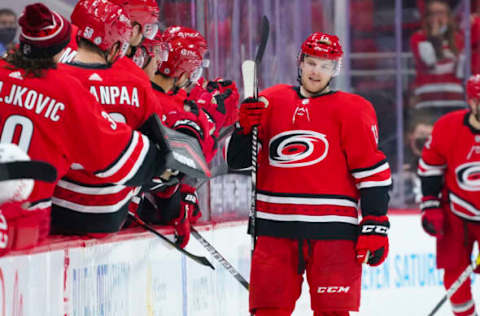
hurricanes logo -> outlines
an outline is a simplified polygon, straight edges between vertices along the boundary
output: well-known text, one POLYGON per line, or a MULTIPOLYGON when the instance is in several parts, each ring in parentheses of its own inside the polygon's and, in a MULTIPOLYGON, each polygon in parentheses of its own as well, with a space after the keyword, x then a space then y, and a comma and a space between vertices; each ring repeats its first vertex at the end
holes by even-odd
POLYGON ((459 166, 455 169, 456 178, 458 183, 461 188, 467 191, 480 191, 480 162, 469 162, 471 163, 466 163, 459 166))
POLYGON ((269 143, 270 155, 269 159, 270 165, 284 168, 301 167, 315 164, 323 160, 326 156, 328 152, 328 142, 325 135, 320 133, 306 130, 295 130, 281 133, 272 138, 269 143))

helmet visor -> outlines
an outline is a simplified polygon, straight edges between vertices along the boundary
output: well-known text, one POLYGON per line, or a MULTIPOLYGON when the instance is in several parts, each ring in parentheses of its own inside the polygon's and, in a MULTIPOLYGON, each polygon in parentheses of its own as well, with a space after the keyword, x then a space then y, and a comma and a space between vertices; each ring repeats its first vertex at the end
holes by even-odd
POLYGON ((196 82, 199 80, 203 72, 203 66, 202 68, 201 66, 197 68, 191 73, 189 78, 191 82, 195 83, 196 82))
POLYGON ((137 48, 133 57, 132 58, 133 61, 138 67, 143 68, 149 58, 148 53, 144 46, 141 46, 137 48))
POLYGON ((157 44, 153 47, 153 51, 154 57, 155 55, 159 62, 164 62, 168 60, 169 52, 169 47, 168 43, 164 42, 162 42, 157 44))
POLYGON ((144 37, 151 40, 154 39, 154 38, 157 33, 159 29, 159 25, 157 23, 154 23, 150 24, 145 24, 144 26, 143 33, 144 37))

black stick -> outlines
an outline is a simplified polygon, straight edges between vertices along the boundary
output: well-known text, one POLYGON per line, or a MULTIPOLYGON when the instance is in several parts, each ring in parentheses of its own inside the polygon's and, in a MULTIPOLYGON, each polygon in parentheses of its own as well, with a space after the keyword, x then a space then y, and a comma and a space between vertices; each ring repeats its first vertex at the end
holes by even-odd
POLYGON ((166 242, 171 246, 175 248, 183 254, 189 258, 202 265, 209 267, 213 270, 215 270, 214 266, 209 262, 207 258, 201 256, 197 256, 191 253, 180 247, 179 246, 157 231, 151 226, 147 224, 139 218, 134 215, 133 213, 129 212, 128 211, 128 216, 139 225, 148 231, 152 232, 154 234, 166 242))
MULTIPOLYGON (((257 192, 256 188, 257 176, 257 167, 258 145, 258 129, 255 125, 252 130, 252 163, 251 186, 251 206, 249 224, 249 230, 252 237, 252 255, 255 247, 256 241, 256 200, 257 192)), ((255 59, 254 84, 254 98, 258 100, 258 68, 262 60, 266 47, 269 35, 270 24, 268 18, 264 15, 262 19, 261 38, 260 43, 257 51, 255 59)))
POLYGON ((191 230, 192 235, 206 248, 206 250, 229 272, 248 292, 249 288, 249 284, 235 268, 216 250, 193 226, 192 225, 191 230))
POLYGON ((31 179, 43 181, 52 183, 56 181, 57 176, 57 172, 55 167, 48 163, 42 161, 29 160, 25 161, 14 161, 10 162, 0 163, 0 181, 12 180, 19 179, 31 179))

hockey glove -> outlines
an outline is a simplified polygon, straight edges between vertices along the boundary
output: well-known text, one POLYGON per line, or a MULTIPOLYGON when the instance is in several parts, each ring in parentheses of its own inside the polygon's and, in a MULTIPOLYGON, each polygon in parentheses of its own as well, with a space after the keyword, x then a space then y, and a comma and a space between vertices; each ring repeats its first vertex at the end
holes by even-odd
POLYGON ((436 237, 444 235, 444 212, 440 205, 441 205, 439 199, 436 197, 430 196, 422 197, 422 201, 420 207, 422 211, 422 216, 421 220, 422 226, 425 232, 430 235, 436 237))
POLYGON ((4 255, 10 250, 28 249, 34 247, 48 236, 50 228, 50 209, 34 210, 25 210, 22 206, 22 202, 8 202, 0 205, 0 256, 4 255))
POLYGON ((230 80, 225 80, 218 78, 214 81, 208 82, 207 87, 207 91, 218 91, 218 94, 215 94, 216 103, 220 105, 222 102, 225 109, 225 119, 222 127, 234 124, 234 123, 238 118, 238 109, 239 95, 236 83, 230 80))
POLYGON ((257 99, 253 98, 246 98, 242 103, 240 109, 239 118, 239 122, 244 134, 246 135, 250 133, 252 129, 252 127, 256 126, 260 124, 266 108, 265 104, 257 99))
POLYGON ((189 209, 191 212, 189 218, 190 218, 190 222, 191 224, 195 224, 202 215, 198 202, 198 197, 195 188, 186 184, 181 184, 180 189, 182 198, 182 202, 186 204, 191 204, 189 205, 189 209))
POLYGON ((191 228, 191 224, 194 224, 202 215, 198 205, 198 198, 195 192, 195 188, 185 184, 180 185, 181 200, 180 205, 180 210, 177 217, 171 223, 175 230, 175 241, 182 249, 188 244, 190 237, 191 228))
POLYGON ((190 205, 182 200, 180 204, 180 211, 177 218, 174 219, 171 223, 175 230, 175 243, 183 248, 188 244, 190 237, 190 232, 191 230, 190 225, 190 221, 188 216, 190 212, 190 205))
POLYGON ((388 254, 389 247, 388 232, 390 225, 387 216, 365 216, 360 223, 360 234, 357 241, 356 248, 356 255, 358 263, 366 263, 372 266, 378 266, 385 260, 388 254))

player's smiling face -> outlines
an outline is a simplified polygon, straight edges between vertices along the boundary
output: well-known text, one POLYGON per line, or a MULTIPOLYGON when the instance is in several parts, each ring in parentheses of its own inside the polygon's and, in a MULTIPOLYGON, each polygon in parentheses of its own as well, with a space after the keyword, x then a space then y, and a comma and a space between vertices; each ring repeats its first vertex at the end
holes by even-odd
POLYGON ((335 61, 327 59, 314 57, 310 56, 305 56, 303 60, 300 64, 301 76, 301 80, 303 88, 308 92, 312 94, 318 93, 322 91, 326 86, 332 77, 332 76, 335 71, 335 61))

